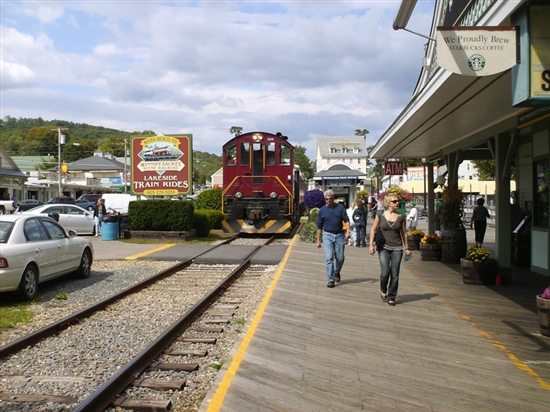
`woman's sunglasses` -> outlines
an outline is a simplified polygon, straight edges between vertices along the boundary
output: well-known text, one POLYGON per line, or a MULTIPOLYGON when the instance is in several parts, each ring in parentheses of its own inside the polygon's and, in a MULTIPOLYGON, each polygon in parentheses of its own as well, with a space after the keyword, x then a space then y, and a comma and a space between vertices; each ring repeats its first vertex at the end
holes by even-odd
POLYGON ((390 203, 398 203, 398 200, 390 200, 390 203))

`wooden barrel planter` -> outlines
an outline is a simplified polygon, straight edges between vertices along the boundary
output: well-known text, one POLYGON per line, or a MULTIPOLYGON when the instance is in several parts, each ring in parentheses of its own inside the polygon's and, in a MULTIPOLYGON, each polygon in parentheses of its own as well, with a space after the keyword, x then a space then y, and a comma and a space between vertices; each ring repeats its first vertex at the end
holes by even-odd
POLYGON ((465 257, 467 253, 467 246, 466 231, 464 228, 452 229, 447 229, 443 228, 441 233, 442 243, 442 262, 449 263, 460 263, 461 259, 465 257))
POLYGON ((422 236, 414 236, 408 235, 408 241, 409 249, 412 250, 420 250, 420 242, 422 238, 422 236))
POLYGON ((536 298, 537 300, 537 309, 538 317, 539 321, 540 333, 544 336, 550 337, 550 299, 544 299, 538 294, 536 298))
POLYGON ((496 260, 492 259, 488 259, 484 261, 477 262, 463 258, 460 260, 463 282, 464 284, 481 285, 492 285, 495 283, 495 279, 497 272, 496 260))
POLYGON ((426 261, 437 261, 441 260, 442 254, 441 243, 432 244, 426 243, 424 244, 420 243, 421 260, 426 261))

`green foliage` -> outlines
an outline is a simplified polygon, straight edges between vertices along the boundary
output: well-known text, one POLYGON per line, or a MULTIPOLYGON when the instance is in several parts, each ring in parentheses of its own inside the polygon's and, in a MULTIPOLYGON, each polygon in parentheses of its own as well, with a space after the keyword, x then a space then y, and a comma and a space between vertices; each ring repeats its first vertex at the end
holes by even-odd
POLYGON ((478 174, 478 180, 494 180, 496 172, 494 160, 476 160, 471 163, 476 167, 478 174))
POLYGON ((215 188, 217 189, 204 190, 200 192, 197 198, 195 205, 197 209, 206 209, 221 210, 222 206, 222 188, 215 188))
POLYGON ((8 329, 19 323, 27 323, 33 319, 34 312, 30 310, 30 305, 25 303, 20 303, 10 304, 6 298, 6 301, 2 302, 2 306, 0 306, 0 332, 8 329))
POLYGON ((356 129, 355 131, 355 135, 357 136, 361 136, 365 138, 366 140, 366 135, 370 133, 367 129, 356 129))
POLYGON ((309 221, 311 222, 309 222, 302 226, 302 228, 300 232, 300 239, 302 242, 309 243, 315 243, 316 241, 316 234, 317 226, 315 222, 309 221))
POLYGON ((230 129, 230 134, 234 135, 234 137, 240 136, 242 133, 242 129, 244 128, 237 126, 232 126, 230 129))
POLYGON ((314 208, 310 210, 309 215, 308 221, 311 222, 316 223, 317 221, 318 214, 319 212, 319 208, 314 208))
POLYGON ((131 230, 150 231, 190 231, 194 226, 194 207, 193 202, 189 201, 155 200, 145 200, 143 201, 134 201, 129 203, 128 212, 128 217, 131 230))
POLYGON ((208 215, 206 210, 195 210, 194 215, 194 228, 196 231, 197 237, 201 238, 209 235, 211 229, 210 222, 208 215))
POLYGON ((210 226, 213 229, 222 229, 222 223, 225 218, 224 214, 219 210, 209 209, 196 209, 196 211, 204 212, 209 220, 210 226))
POLYGON ((206 184, 206 180, 210 181, 212 175, 222 167, 222 158, 221 156, 205 152, 197 151, 193 151, 193 184, 206 184))
POLYGON ((463 208, 463 200, 464 196, 461 189, 451 187, 447 187, 442 191, 443 199, 443 207, 442 224, 443 228, 452 229, 463 228, 463 217, 464 213, 463 208))
POLYGON ((313 164, 306 155, 306 148, 298 145, 299 146, 295 146, 294 159, 295 164, 299 165, 302 172, 307 179, 311 179, 314 174, 314 170, 313 164))
POLYGON ((365 200, 365 202, 368 202, 370 195, 368 191, 366 190, 361 190, 357 192, 357 198, 361 198, 362 195, 365 200))

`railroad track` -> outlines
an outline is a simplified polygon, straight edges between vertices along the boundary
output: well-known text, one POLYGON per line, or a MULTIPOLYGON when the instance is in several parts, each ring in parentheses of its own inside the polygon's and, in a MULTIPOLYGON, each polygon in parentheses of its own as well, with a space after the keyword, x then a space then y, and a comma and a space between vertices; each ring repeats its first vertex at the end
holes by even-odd
MULTIPOLYGON (((224 338, 226 328, 232 327, 233 315, 247 298, 248 291, 266 268, 250 268, 250 257, 262 247, 258 246, 240 265, 195 265, 191 260, 180 263, 120 293, 67 317, 25 337, 0 348, 0 359, 4 359, 0 381, 0 411, 34 410, 49 411, 67 410, 96 412, 113 407, 141 410, 168 410, 183 391, 189 392, 188 377, 199 368, 211 368, 213 377, 224 357, 216 348, 217 341, 224 338), (25 371, 25 359, 31 350, 44 345, 56 345, 66 361, 44 359, 44 372, 36 376, 29 376, 25 371), (25 391, 34 382, 40 382, 41 390, 25 391), (140 350, 136 353, 135 347, 134 340, 140 340, 140 350), (157 309, 159 300, 163 300, 162 310, 157 309), (217 306, 208 309, 215 301, 217 306), (110 331, 103 335, 102 330, 110 331)), ((197 387, 197 395, 186 394, 185 399, 195 398, 199 404, 206 392, 203 385, 192 384, 197 387)))

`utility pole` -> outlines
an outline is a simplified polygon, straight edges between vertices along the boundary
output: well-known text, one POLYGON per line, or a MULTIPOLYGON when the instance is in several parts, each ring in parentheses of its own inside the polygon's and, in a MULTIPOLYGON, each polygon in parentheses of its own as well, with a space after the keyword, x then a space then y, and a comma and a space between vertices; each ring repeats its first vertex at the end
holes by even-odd
POLYGON ((65 142, 65 135, 62 134, 62 130, 68 130, 68 128, 63 128, 59 127, 56 129, 50 129, 53 131, 57 131, 58 133, 58 185, 59 197, 63 196, 62 187, 61 161, 61 145, 66 143, 65 142))
POLYGON ((124 184, 124 192, 126 195, 127 191, 127 141, 128 141, 127 137, 124 137, 124 180, 123 178, 124 184))

